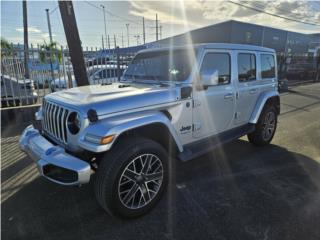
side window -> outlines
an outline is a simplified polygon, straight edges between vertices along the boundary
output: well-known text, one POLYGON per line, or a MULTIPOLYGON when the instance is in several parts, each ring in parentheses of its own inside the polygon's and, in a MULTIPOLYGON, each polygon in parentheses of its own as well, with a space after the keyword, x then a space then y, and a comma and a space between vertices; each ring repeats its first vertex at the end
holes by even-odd
POLYGON ((261 75, 262 79, 269 78, 274 78, 275 76, 275 60, 273 55, 269 54, 261 54, 261 75))
POLYGON ((244 82, 249 81, 256 80, 256 59, 254 54, 245 53, 242 53, 238 54, 238 78, 239 82, 244 82))
POLYGON ((227 53, 207 53, 204 58, 201 67, 200 71, 200 75, 204 75, 211 76, 217 74, 218 76, 218 80, 217 85, 221 85, 230 83, 231 76, 231 72, 230 55, 227 53))

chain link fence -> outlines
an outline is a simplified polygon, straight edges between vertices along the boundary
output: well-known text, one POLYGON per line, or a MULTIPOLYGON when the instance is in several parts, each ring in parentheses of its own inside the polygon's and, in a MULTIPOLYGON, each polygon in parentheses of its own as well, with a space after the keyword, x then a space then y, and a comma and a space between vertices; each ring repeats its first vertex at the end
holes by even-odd
MULTIPOLYGON (((31 45, 28 50, 29 54, 29 60, 27 65, 29 69, 29 77, 25 75, 25 68, 24 57, 25 51, 21 45, 11 45, 5 49, 1 49, 1 107, 13 107, 41 103, 44 96, 50 93, 78 86, 74 77, 73 69, 68 48, 58 47, 54 45, 39 45, 35 46, 31 45)), ((138 49, 126 50, 117 48, 111 49, 83 48, 85 62, 87 70, 88 78, 90 84, 104 84, 118 81, 132 59, 138 49)))

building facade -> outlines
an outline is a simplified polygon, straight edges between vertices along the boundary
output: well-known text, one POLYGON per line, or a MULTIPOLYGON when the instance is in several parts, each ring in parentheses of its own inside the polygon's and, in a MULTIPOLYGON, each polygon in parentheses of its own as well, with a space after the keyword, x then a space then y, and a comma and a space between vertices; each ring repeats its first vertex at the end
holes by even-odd
POLYGON ((249 44, 267 47, 276 50, 277 54, 280 78, 286 78, 289 80, 311 80, 319 77, 319 65, 320 33, 314 34, 305 34, 294 32, 268 27, 231 20, 231 21, 224 22, 208 26, 185 33, 148 44, 149 46, 187 45, 185 44, 208 43, 226 43, 249 44))

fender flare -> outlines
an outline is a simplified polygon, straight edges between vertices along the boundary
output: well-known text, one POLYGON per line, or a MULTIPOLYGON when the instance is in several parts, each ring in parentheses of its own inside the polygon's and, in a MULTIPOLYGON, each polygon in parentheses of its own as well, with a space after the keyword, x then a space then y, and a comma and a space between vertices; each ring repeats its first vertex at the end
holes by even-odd
POLYGON ((258 99, 254 109, 250 117, 249 122, 250 123, 255 124, 257 123, 261 113, 265 105, 265 104, 268 100, 269 99, 273 97, 279 97, 279 93, 276 91, 269 91, 261 93, 258 99))
POLYGON ((157 111, 145 111, 143 112, 135 113, 131 113, 113 117, 103 119, 93 124, 90 124, 81 134, 79 138, 78 143, 81 147, 87 150, 94 152, 104 152, 109 150, 116 141, 119 136, 126 131, 145 126, 152 124, 161 124, 165 126, 171 135, 181 153, 183 150, 183 146, 181 142, 175 129, 168 118, 164 113, 157 111), (114 135, 115 137, 113 141, 109 144, 104 145, 96 144, 90 142, 85 139, 86 134, 102 137, 105 136, 114 135))

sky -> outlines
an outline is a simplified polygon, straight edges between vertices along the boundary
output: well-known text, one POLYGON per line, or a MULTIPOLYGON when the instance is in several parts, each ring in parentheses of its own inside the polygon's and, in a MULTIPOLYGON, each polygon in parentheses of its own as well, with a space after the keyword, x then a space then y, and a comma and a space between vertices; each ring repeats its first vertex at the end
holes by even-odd
MULTIPOLYGON (((106 26, 111 45, 114 46, 114 38, 117 45, 126 47, 128 39, 126 24, 129 24, 129 45, 132 46, 143 43, 142 34, 142 17, 145 17, 146 35, 146 42, 156 41, 155 17, 157 13, 161 30, 161 38, 165 38, 194 29, 229 20, 235 20, 263 25, 303 33, 320 33, 320 1, 242 1, 236 0, 226 1, 193 0, 185 1, 181 0, 163 1, 113 1, 73 1, 80 37, 83 47, 96 48, 102 48, 102 37, 104 33, 104 27, 103 12, 100 6, 102 3, 106 8, 106 26), (265 11, 298 20, 316 23, 318 26, 310 25, 287 20, 262 13, 240 6, 235 3, 261 9, 265 11)), ((58 6, 58 1, 29 1, 27 2, 28 10, 28 21, 29 43, 41 45, 44 41, 49 42, 48 27, 45 8, 49 9, 53 36, 53 40, 64 46, 66 45, 65 35, 58 6)), ((22 1, 1 1, 1 36, 13 43, 23 43, 22 1)))

